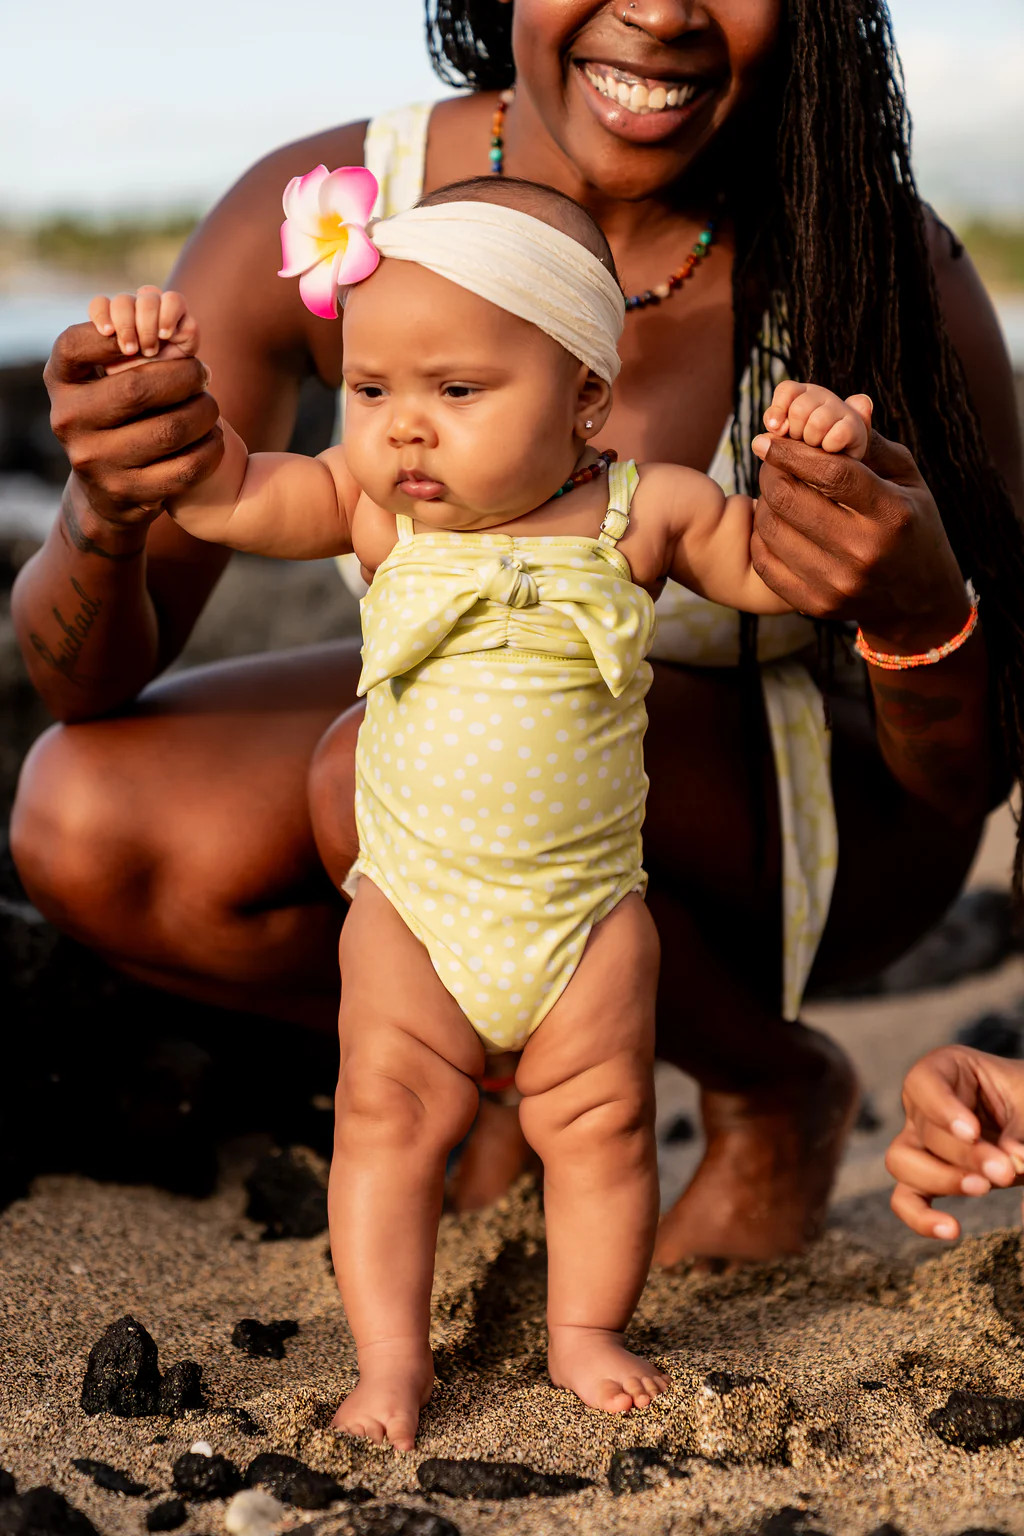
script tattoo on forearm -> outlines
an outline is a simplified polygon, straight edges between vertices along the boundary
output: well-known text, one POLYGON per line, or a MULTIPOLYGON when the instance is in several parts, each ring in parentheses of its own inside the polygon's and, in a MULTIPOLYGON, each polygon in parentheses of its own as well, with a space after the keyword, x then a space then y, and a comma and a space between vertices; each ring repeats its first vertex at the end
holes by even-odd
POLYGON ((64 636, 56 650, 35 632, 30 632, 30 642, 37 653, 46 664, 76 685, 80 682, 75 675, 76 665, 87 638, 103 605, 101 601, 90 597, 76 579, 72 578, 71 585, 80 600, 80 605, 68 620, 55 605, 52 611, 55 619, 64 636))
POLYGON ((83 553, 93 554, 110 561, 118 562, 136 559, 145 547, 145 539, 136 549, 114 552, 104 548, 84 533, 69 499, 65 496, 61 504, 61 525, 74 547, 83 553))

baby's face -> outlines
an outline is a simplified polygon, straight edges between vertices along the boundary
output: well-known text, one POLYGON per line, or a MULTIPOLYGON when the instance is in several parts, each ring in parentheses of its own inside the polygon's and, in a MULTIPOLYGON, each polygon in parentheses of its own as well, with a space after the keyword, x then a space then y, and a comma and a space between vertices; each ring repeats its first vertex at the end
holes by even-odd
POLYGON ((344 318, 344 374, 347 388, 345 434, 346 459, 359 484, 380 507, 444 529, 480 529, 510 521, 543 503, 571 471, 581 445, 574 434, 581 421, 580 393, 588 369, 539 329, 415 264, 385 259, 373 276, 350 291, 344 318))

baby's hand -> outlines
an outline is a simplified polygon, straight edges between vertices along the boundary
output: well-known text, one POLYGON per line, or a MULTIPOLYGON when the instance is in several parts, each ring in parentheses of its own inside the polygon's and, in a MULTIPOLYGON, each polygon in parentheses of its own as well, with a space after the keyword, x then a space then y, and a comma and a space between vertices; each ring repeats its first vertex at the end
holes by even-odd
POLYGON ((930 1210, 932 1199, 945 1195, 986 1195, 994 1185, 1006 1187, 1024 1181, 1024 1062, 1008 1060, 962 1046, 947 1046, 931 1052, 915 1064, 905 1078, 902 1098, 907 1122, 887 1151, 886 1166, 898 1183, 891 1199, 892 1209, 911 1229, 923 1236, 952 1239, 960 1235, 959 1223, 949 1214, 930 1210))
POLYGON ((108 365, 104 371, 109 374, 149 361, 193 356, 197 351, 199 336, 197 321, 188 313, 185 298, 179 293, 148 285, 140 288, 135 295, 124 293, 110 299, 99 295, 91 301, 88 313, 97 330, 104 336, 115 336, 125 361, 108 365))
POLYGON ((858 460, 864 458, 871 429, 872 401, 866 394, 855 394, 844 401, 832 392, 820 386, 784 380, 775 390, 772 401, 762 420, 769 433, 754 437, 753 448, 758 457, 764 458, 769 449, 772 437, 788 436, 831 453, 843 453, 858 460))

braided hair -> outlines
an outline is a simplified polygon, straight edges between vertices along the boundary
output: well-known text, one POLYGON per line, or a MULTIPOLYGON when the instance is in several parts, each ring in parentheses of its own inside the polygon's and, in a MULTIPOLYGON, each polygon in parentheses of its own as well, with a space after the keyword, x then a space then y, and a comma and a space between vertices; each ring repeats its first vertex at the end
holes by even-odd
MULTIPOLYGON (((823 379, 840 396, 864 390, 876 401, 876 427, 911 451, 936 500, 953 552, 982 599, 1002 764, 1019 782, 1024 764, 1024 537, 1005 485, 986 451, 961 368, 942 319, 928 246, 925 213, 910 166, 910 127, 900 66, 885 0, 785 0, 779 54, 787 63, 759 102, 759 143, 777 143, 776 175, 752 174, 752 157, 735 130, 719 149, 720 169, 737 236, 733 278, 734 336, 734 452, 741 486, 756 493, 758 465, 742 432, 738 385, 749 365, 757 419, 772 395, 772 353, 781 347, 790 377, 823 379)), ((435 70, 444 81, 484 91, 514 84, 510 5, 488 0, 427 0, 427 40, 435 70)), ((741 665, 749 680, 756 676, 757 620, 740 615, 741 665)), ((1019 826, 1013 892, 1024 895, 1024 844, 1019 826)), ((950 235, 952 255, 962 251, 950 235)))

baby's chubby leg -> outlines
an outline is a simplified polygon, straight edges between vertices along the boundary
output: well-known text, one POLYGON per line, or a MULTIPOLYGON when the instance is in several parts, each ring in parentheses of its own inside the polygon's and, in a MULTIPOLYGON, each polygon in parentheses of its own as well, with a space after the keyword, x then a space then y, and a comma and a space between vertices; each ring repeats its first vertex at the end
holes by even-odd
POLYGON ((413 1448, 420 1409, 430 1396, 435 1373, 428 1341, 430 1298, 446 1156, 470 1129, 479 1100, 474 1080, 483 1071, 484 1047, 437 976, 426 952, 379 889, 363 877, 340 937, 344 984, 340 1016, 341 1066, 337 1091, 335 1143, 329 1186, 330 1243, 340 1291, 358 1352, 359 1384, 339 1407, 332 1427, 404 1450, 413 1448))
POLYGON ((653 1250, 658 1207, 653 1080, 654 1009, 659 953, 655 926, 639 895, 629 895, 595 928, 570 984, 525 1047, 517 1074, 522 1130, 543 1161, 549 1272, 549 1367, 553 1383, 573 1390, 589 1406, 613 1413, 643 1407, 669 1386, 663 1372, 624 1348, 622 1339, 646 1280, 653 1250))

